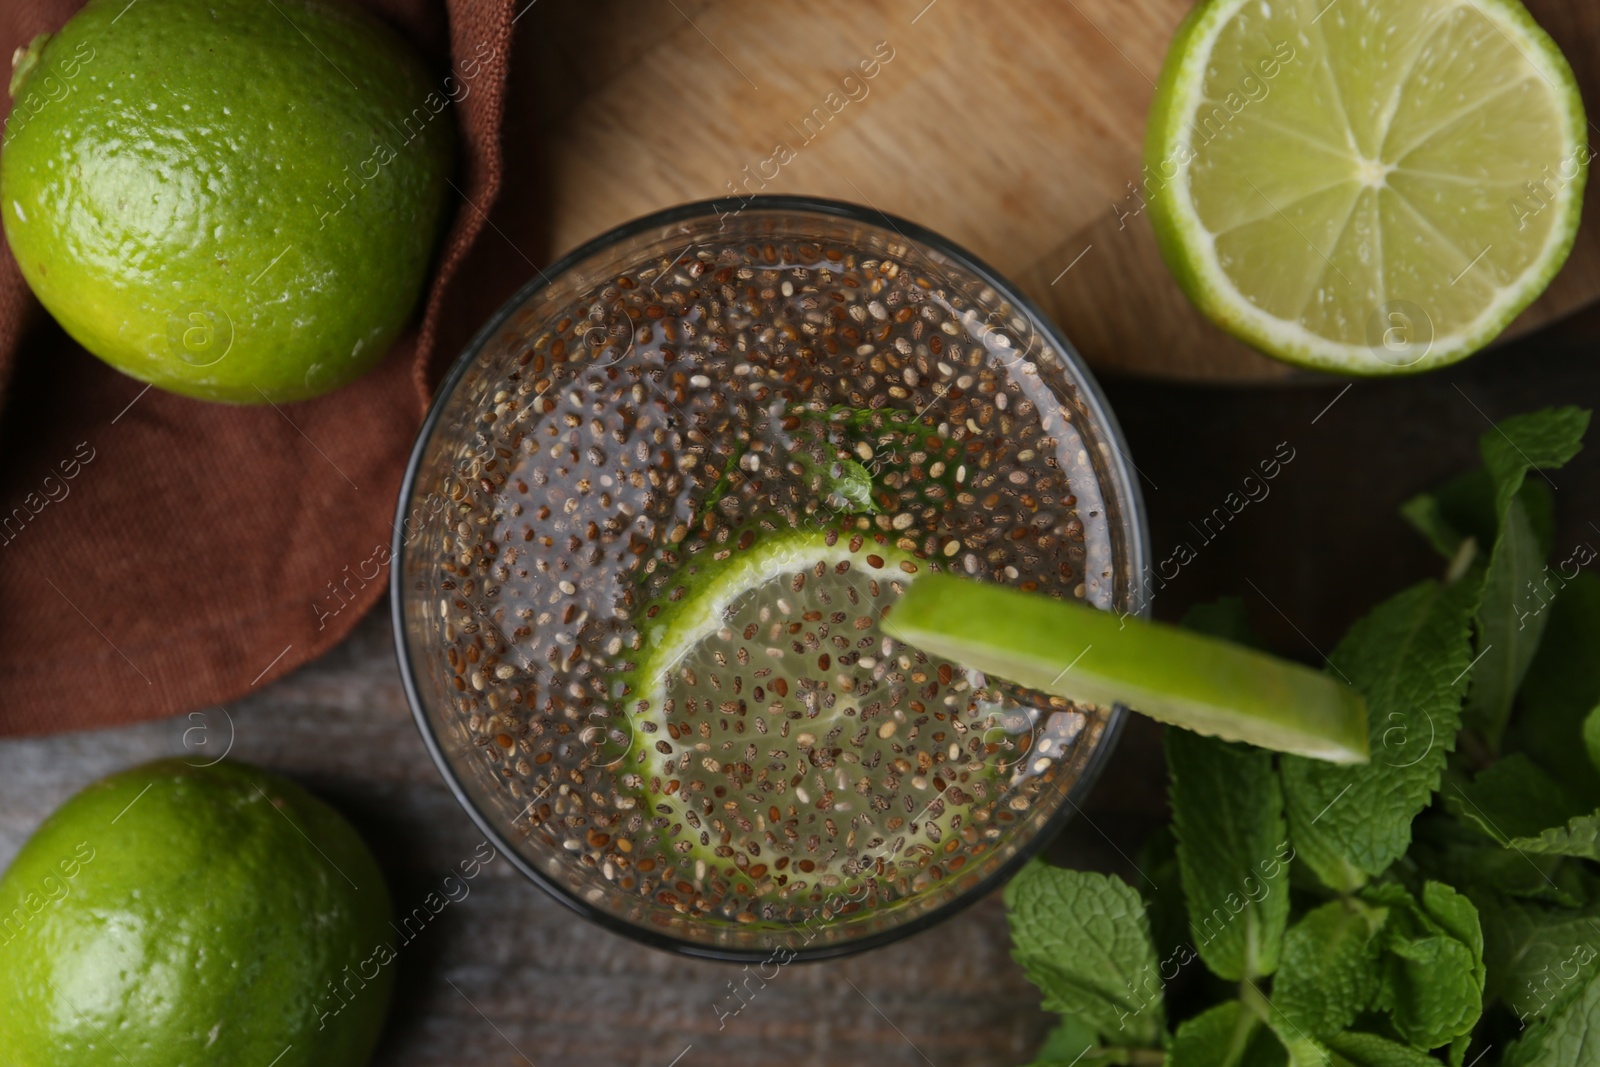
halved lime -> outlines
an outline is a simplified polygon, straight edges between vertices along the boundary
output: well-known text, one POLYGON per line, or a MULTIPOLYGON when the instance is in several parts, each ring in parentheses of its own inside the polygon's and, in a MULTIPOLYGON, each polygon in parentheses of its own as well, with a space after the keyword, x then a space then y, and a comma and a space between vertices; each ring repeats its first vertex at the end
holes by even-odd
POLYGON ((999 800, 1014 735, 1031 735, 1033 720, 972 683, 962 668, 899 643, 880 630, 883 614, 929 566, 910 553, 860 532, 776 529, 682 570, 658 604, 645 608, 643 657, 627 678, 626 707, 634 736, 619 769, 641 795, 652 815, 670 820, 662 828, 669 847, 687 860, 684 877, 705 887, 721 879, 736 891, 771 898, 833 892, 871 876, 894 881, 955 847, 978 804, 999 800))
POLYGON ((1144 184, 1162 255, 1191 299, 1221 327, 1278 359, 1332 371, 1371 375, 1420 370, 1459 360, 1488 343, 1543 291, 1568 256, 1577 231, 1588 167, 1587 123, 1576 80, 1558 48, 1517 0, 1201 0, 1180 27, 1165 62, 1148 127, 1144 184))
POLYGON ((1353 688, 1309 668, 1168 625, 1102 611, 1084 605, 947 575, 928 575, 905 593, 885 623, 885 630, 910 645, 1031 688, 1090 704, 1120 703, 1160 721, 1208 735, 1333 762, 1360 763, 1369 758, 1366 704, 1353 688))

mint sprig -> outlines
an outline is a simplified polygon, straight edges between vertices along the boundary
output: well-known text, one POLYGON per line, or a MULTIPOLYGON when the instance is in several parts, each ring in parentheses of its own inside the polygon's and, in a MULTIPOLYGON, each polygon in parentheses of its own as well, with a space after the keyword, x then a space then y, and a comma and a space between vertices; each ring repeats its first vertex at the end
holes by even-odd
POLYGON ((1440 882, 1426 882, 1419 901, 1399 884, 1389 883, 1371 887, 1362 895, 1369 903, 1386 906, 1387 916, 1382 939, 1380 987, 1374 1005, 1387 1014, 1394 1029, 1416 1048, 1436 1048, 1470 1032, 1481 1015, 1485 972, 1482 937, 1476 909, 1467 898, 1440 882))
POLYGON ((1548 616, 1535 608, 1542 604, 1535 586, 1548 554, 1549 495, 1541 484, 1528 482, 1530 471, 1556 471, 1578 454, 1590 413, 1572 406, 1506 419, 1479 441, 1485 468, 1453 483, 1439 494, 1418 497, 1402 511, 1446 556, 1459 556, 1464 539, 1474 537, 1487 554, 1473 576, 1483 589, 1475 613, 1478 655, 1464 718, 1493 746, 1498 746, 1519 686, 1537 648, 1548 616))
MULTIPOLYGON (((1015 955, 1064 1019, 1035 1065, 1137 1064, 1170 1067, 1573 1067, 1600 1063, 1600 577, 1583 569, 1600 554, 1573 550, 1560 564, 1546 563, 1554 548, 1553 495, 1532 472, 1556 469, 1577 454, 1589 413, 1565 407, 1506 420, 1479 441, 1484 466, 1406 504, 1403 516, 1446 557, 1443 579, 1418 584, 1380 604, 1339 643, 1328 664, 1368 700, 1372 763, 1342 767, 1171 730, 1166 737, 1173 825, 1146 851, 1164 885, 1140 892, 1114 878, 1033 864, 1007 890, 1015 955), (1164 988, 1197 956, 1214 978, 1186 980, 1177 1013, 1164 988), (1160 962, 1145 909, 1157 920, 1160 962)), ((1196 610, 1185 625, 1258 647, 1235 600, 1196 610)))

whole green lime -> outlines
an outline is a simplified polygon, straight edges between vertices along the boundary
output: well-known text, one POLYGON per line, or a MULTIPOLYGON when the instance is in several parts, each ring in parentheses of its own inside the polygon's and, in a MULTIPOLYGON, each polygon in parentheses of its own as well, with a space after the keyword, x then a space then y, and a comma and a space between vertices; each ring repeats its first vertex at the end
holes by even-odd
POLYGON ((16 59, 0 175, 0 219, 22 272, 36 295, 73 338, 119 370, 164 389, 205 399, 244 403, 306 399, 350 382, 374 364, 401 330, 422 288, 444 209, 453 144, 449 102, 466 84, 451 78, 436 86, 419 59, 394 32, 359 11, 316 0, 92 0, 57 34, 37 39, 16 59))
POLYGON ((367 1061, 384 1017, 394 978, 389 896, 380 871, 358 835, 340 815, 293 783, 236 762, 200 768, 169 759, 135 768, 90 785, 53 814, 27 842, 0 883, 0 1062, 9 1067, 329 1067, 357 1067, 367 1061))

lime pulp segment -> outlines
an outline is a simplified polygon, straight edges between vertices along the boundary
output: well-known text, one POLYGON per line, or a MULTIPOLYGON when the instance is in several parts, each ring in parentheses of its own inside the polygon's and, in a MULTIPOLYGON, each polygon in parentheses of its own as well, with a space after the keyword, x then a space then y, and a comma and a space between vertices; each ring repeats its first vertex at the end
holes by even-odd
POLYGON ((1084 703, 1120 703, 1160 721, 1200 733, 1333 762, 1364 763, 1369 757, 1366 704, 1356 690, 1316 671, 1242 647, 1163 624, 947 575, 928 575, 906 591, 884 628, 910 645, 1022 685, 1084 703))
POLYGON ((1573 74, 1556 45, 1515 0, 1202 0, 1179 30, 1164 65, 1148 130, 1145 174, 1153 224, 1164 256, 1190 298, 1219 325, 1271 355, 1318 368, 1362 375, 1411 371, 1452 362, 1487 344, 1545 289, 1572 249, 1588 172, 1587 121, 1573 74))
POLYGON ((906 552, 858 536, 776 532, 689 579, 680 597, 648 623, 645 659, 632 674, 629 708, 634 738, 623 769, 641 776, 638 786, 653 814, 667 816, 676 851, 694 861, 695 877, 732 876, 758 896, 837 891, 871 874, 890 875, 908 858, 914 868, 955 847, 977 801, 996 796, 1005 779, 990 748, 1008 720, 999 701, 985 701, 958 668, 900 645, 879 628, 883 614, 914 580, 921 580, 926 564, 906 552))

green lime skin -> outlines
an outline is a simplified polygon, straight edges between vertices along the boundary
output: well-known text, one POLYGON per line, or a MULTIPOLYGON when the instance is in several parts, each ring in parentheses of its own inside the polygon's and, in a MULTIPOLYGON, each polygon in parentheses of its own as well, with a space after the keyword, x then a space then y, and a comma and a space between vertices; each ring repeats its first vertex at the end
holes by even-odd
POLYGON ((1355 689, 1321 672, 1228 642, 1158 622, 1106 612, 1085 605, 946 574, 930 574, 911 585, 885 620, 886 631, 908 644, 1015 683, 1080 702, 1109 706, 1119 702, 1160 721, 1210 736, 1339 763, 1366 763, 1370 759, 1366 701, 1355 689))
POLYGON ((387 1009, 395 965, 378 966, 373 948, 392 941, 390 900, 382 875, 363 842, 340 815, 293 783, 253 767, 227 761, 207 768, 169 759, 130 769, 90 785, 55 812, 27 842, 0 883, 0 1063, 10 1067, 359 1067, 368 1060, 387 1009))
POLYGON ((93 0, 57 34, 37 40, 19 57, 0 168, 0 220, 26 281, 71 337, 123 373, 170 391, 207 400, 257 404, 308 399, 348 383, 370 368, 391 345, 418 300, 445 208, 454 141, 449 95, 396 33, 360 11, 314 0, 93 0))

